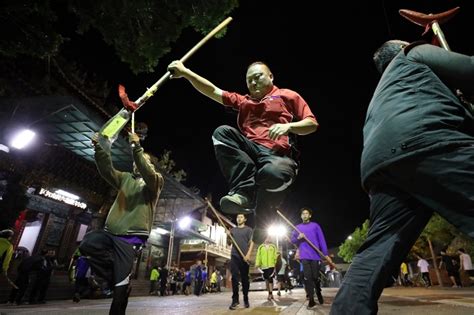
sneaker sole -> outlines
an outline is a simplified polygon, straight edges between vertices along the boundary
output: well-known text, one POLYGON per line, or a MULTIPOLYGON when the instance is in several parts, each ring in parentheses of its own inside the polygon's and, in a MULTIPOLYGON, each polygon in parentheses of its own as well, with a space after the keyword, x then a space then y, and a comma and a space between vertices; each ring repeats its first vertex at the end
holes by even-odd
POLYGON ((223 213, 228 214, 252 214, 254 213, 252 209, 247 209, 231 201, 225 199, 220 202, 221 210, 223 213))

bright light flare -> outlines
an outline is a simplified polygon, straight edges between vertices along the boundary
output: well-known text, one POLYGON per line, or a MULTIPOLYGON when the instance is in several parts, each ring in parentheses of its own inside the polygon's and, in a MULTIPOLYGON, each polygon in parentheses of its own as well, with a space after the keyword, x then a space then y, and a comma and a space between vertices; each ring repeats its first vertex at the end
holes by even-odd
POLYGON ((16 135, 14 137, 10 144, 11 146, 12 147, 20 150, 24 148, 29 145, 36 135, 35 132, 32 131, 28 129, 25 129, 20 132, 16 135))
POLYGON ((181 218, 178 223, 179 228, 183 230, 189 228, 191 224, 191 218, 186 216, 186 217, 181 218))
POLYGON ((287 230, 285 226, 283 225, 271 225, 267 230, 268 235, 272 236, 276 236, 280 237, 285 235, 287 232, 287 230))

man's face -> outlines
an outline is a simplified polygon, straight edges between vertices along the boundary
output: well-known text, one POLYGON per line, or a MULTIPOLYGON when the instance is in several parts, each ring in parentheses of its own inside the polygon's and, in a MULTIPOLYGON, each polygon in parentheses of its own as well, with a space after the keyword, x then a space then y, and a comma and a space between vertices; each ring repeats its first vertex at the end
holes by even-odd
POLYGON ((304 222, 308 222, 310 220, 311 216, 310 212, 306 210, 303 210, 301 214, 301 218, 304 222))
POLYGON ((244 215, 243 214, 239 214, 238 216, 237 214, 236 220, 238 225, 241 225, 245 223, 246 221, 246 219, 244 215))
POLYGON ((268 67, 262 64, 256 64, 252 66, 247 70, 246 81, 249 92, 252 97, 259 100, 271 91, 273 87, 273 76, 268 67))

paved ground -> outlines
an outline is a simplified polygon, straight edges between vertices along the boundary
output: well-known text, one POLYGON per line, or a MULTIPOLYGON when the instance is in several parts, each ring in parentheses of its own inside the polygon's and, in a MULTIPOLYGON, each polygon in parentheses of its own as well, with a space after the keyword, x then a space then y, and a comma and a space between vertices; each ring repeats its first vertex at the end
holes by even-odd
MULTIPOLYGON (((203 295, 199 297, 193 296, 178 296, 160 297, 152 296, 131 298, 128 305, 127 314, 157 314, 161 315, 176 314, 182 315, 189 314, 199 315, 218 314, 275 314, 294 315, 317 314, 329 314, 330 305, 338 289, 324 288, 323 293, 326 303, 309 312, 306 308, 305 294, 303 289, 295 289, 292 294, 283 294, 278 298, 274 292, 275 301, 267 301, 265 292, 251 292, 250 297, 251 308, 247 309, 243 308, 233 311, 228 310, 231 298, 230 292, 203 295)), ((460 315, 474 314, 474 288, 453 289, 449 288, 397 288, 386 288, 379 302, 379 315, 420 314, 439 315, 443 314, 460 315)), ((108 314, 108 309, 110 305, 110 299, 102 300, 83 300, 78 304, 68 301, 51 301, 43 305, 35 305, 13 306, 0 305, 0 314, 65 314, 69 315, 82 314, 108 314)))

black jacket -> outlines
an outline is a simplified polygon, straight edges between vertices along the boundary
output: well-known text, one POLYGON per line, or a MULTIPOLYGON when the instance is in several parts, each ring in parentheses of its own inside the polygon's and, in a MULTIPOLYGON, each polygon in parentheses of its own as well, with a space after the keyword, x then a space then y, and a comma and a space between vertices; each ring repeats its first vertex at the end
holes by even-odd
POLYGON ((364 145, 361 160, 361 172, 362 184, 365 189, 370 188, 370 177, 377 171, 389 165, 402 159, 438 148, 453 145, 462 145, 468 143, 474 143, 474 123, 472 115, 459 100, 454 91, 459 88, 467 95, 474 95, 474 57, 447 51, 439 47, 428 44, 421 44, 402 51, 393 59, 384 72, 374 93, 368 108, 363 134, 364 138, 364 145))

